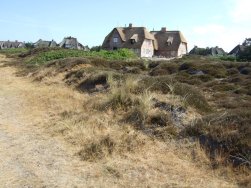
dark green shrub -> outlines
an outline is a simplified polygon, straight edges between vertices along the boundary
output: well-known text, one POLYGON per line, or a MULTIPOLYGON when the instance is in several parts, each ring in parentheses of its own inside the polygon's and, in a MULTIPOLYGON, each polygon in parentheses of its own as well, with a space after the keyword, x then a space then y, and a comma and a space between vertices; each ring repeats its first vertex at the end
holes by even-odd
POLYGON ((220 63, 205 63, 207 64, 202 64, 199 66, 198 67, 197 71, 198 70, 199 70, 204 72, 212 76, 221 75, 225 75, 226 71, 226 68, 220 63))
POLYGON ((203 82, 200 80, 195 78, 195 79, 188 80, 187 83, 191 85, 201 85, 203 82))
POLYGON ((167 63, 163 63, 158 66, 161 70, 162 69, 167 70, 169 74, 177 73, 178 71, 178 65, 176 63, 172 63, 168 62, 167 63))
POLYGON ((167 70, 163 69, 155 69, 149 74, 152 76, 158 76, 170 74, 169 73, 167 70))
POLYGON ((179 68, 180 71, 185 70, 192 69, 196 69, 197 67, 196 63, 192 62, 186 62, 182 64, 179 68))
POLYGON ((240 83, 244 81, 245 80, 245 76, 243 75, 237 75, 232 77, 231 77, 229 81, 231 83, 240 83))
POLYGON ((202 75, 194 75, 190 76, 189 80, 190 79, 198 79, 202 81, 203 82, 207 82, 212 80, 214 78, 210 75, 206 74, 202 75))
POLYGON ((235 75, 240 73, 238 69, 236 68, 232 68, 228 70, 227 69, 227 74, 230 75, 235 75))
POLYGON ((217 85, 213 86, 214 91, 215 90, 222 91, 227 91, 236 90, 238 87, 234 85, 217 85))
POLYGON ((251 72, 251 68, 249 67, 244 67, 246 68, 242 69, 241 74, 250 74, 251 72))

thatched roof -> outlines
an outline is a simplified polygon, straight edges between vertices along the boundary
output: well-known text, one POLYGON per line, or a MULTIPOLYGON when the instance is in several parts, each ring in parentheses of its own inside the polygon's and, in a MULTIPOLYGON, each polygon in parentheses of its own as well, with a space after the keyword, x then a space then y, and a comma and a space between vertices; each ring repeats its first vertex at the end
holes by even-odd
POLYGON ((142 45, 145 39, 155 40, 154 39, 152 35, 151 35, 145 27, 116 27, 118 28, 114 28, 106 37, 101 47, 108 48, 110 47, 110 42, 112 34, 117 31, 123 42, 120 48, 128 48, 137 49, 141 48, 142 45), (136 43, 132 44, 131 43, 131 39, 135 39, 136 43))
POLYGON ((239 55, 239 53, 245 50, 246 46, 242 45, 237 45, 234 49, 229 52, 229 55, 234 55, 232 54, 239 55))
POLYGON ((42 39, 38 40, 36 43, 32 44, 36 47, 56 47, 57 45, 57 44, 54 40, 50 41, 44 41, 42 39))
POLYGON ((160 31, 151 31, 150 33, 154 36, 155 40, 154 39, 154 44, 155 50, 161 50, 176 51, 178 50, 181 43, 182 42, 187 43, 186 39, 184 37, 180 31, 164 31, 166 32, 160 31), (166 44, 169 42, 171 42, 171 45, 166 44))
POLYGON ((208 55, 214 55, 212 56, 219 55, 223 55, 224 56, 228 54, 221 48, 217 47, 213 47, 209 49, 209 51, 208 55))
POLYGON ((71 49, 83 49, 83 45, 82 44, 78 42, 77 38, 69 37, 66 38, 65 37, 61 43, 59 43, 59 46, 65 48, 65 45, 71 45, 71 49))
POLYGON ((8 41, 0 41, 0 46, 4 48, 17 48, 21 46, 25 46, 24 45, 22 42, 14 41, 16 42, 8 41))

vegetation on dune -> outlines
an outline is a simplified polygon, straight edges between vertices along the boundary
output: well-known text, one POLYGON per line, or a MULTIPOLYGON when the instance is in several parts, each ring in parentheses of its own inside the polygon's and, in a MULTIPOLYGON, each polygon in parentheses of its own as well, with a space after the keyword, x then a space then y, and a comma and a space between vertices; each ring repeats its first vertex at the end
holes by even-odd
POLYGON ((2 49, 0 50, 0 54, 18 54, 30 51, 28 49, 20 48, 11 48, 9 49, 2 49))
MULTIPOLYGON (((246 175, 245 181, 239 180, 239 184, 247 187, 251 184, 249 180, 251 164, 251 125, 251 63, 224 61, 210 57, 187 54, 182 58, 165 61, 153 61, 139 60, 128 50, 90 52, 71 50, 63 50, 56 48, 42 48, 30 50, 27 54, 23 53, 20 57, 34 57, 24 65, 38 64, 37 69, 31 76, 35 81, 45 82, 46 84, 65 83, 86 97, 86 101, 81 104, 82 109, 72 109, 74 105, 69 104, 69 109, 60 112, 60 116, 67 120, 57 131, 68 136, 68 139, 81 147, 78 155, 83 160, 95 162, 115 156, 124 156, 139 152, 149 141, 169 143, 171 139, 174 143, 190 140, 189 143, 196 143, 196 147, 186 146, 191 153, 185 156, 190 156, 189 160, 197 162, 203 159, 203 164, 213 169, 222 170, 222 174, 228 174, 234 165, 233 173, 246 175), (245 169, 243 174, 236 169, 245 169), (95 119, 90 118, 95 115, 95 119), (198 139, 198 144, 194 141, 198 139)), ((120 173, 117 168, 113 173, 120 178, 120 173)), ((26 65, 25 70, 29 70, 26 65)), ((68 97, 70 101, 74 99, 68 97)))
POLYGON ((54 48, 49 48, 49 50, 45 52, 40 53, 42 49, 37 49, 31 50, 30 54, 32 54, 36 53, 36 50, 40 51, 32 60, 29 61, 30 64, 34 64, 41 65, 48 61, 54 60, 57 59, 64 59, 70 57, 84 57, 88 56, 95 57, 103 57, 104 59, 111 60, 119 60, 132 59, 136 59, 138 58, 136 54, 128 50, 124 49, 122 49, 114 51, 108 51, 100 50, 99 52, 93 51, 70 50, 63 49, 56 47, 54 48))

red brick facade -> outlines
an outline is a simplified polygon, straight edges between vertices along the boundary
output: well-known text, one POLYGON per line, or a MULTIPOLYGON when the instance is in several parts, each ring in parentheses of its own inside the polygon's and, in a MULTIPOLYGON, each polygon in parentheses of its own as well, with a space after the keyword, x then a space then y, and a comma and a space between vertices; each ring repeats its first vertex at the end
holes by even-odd
POLYGON ((108 48, 109 52, 111 50, 114 50, 119 49, 122 43, 122 40, 119 34, 116 30, 114 30, 111 36, 110 41, 110 48, 108 48), (117 41, 117 42, 115 41, 116 39, 117 41))

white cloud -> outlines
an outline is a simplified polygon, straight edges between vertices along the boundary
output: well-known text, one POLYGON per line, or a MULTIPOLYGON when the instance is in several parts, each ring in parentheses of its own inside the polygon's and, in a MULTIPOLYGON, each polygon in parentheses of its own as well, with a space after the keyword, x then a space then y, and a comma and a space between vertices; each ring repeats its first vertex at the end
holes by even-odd
POLYGON ((250 22, 251 20, 251 13, 250 9, 251 5, 251 1, 249 0, 228 0, 227 2, 230 9, 229 14, 233 22, 239 23, 244 22, 250 22))
POLYGON ((200 47, 212 47, 217 46, 221 47, 226 51, 228 52, 232 50, 235 46, 244 41, 244 39, 251 36, 251 28, 239 27, 228 27, 220 25, 214 25, 206 24, 208 25, 193 27, 194 34, 189 38, 190 34, 187 38, 188 41, 190 45, 188 46, 193 49, 193 45, 196 45, 200 47))
POLYGON ((222 32, 220 33, 224 32, 225 28, 224 26, 220 25, 207 24, 203 26, 198 26, 193 28, 193 30, 197 33, 202 34, 211 33, 216 34, 220 32, 222 32))

